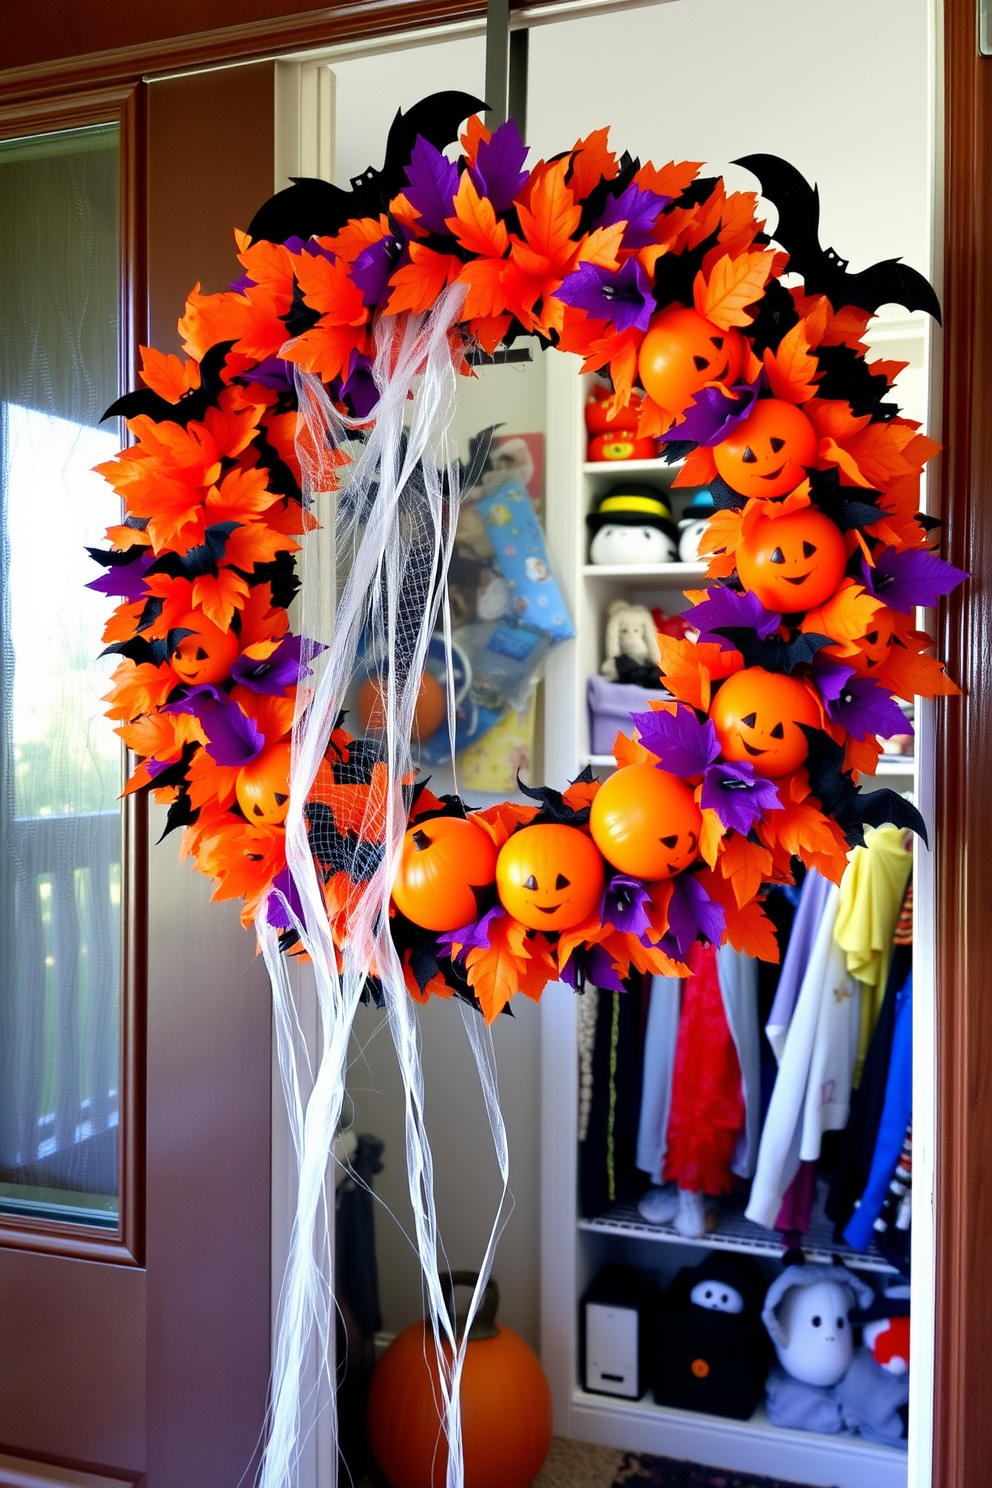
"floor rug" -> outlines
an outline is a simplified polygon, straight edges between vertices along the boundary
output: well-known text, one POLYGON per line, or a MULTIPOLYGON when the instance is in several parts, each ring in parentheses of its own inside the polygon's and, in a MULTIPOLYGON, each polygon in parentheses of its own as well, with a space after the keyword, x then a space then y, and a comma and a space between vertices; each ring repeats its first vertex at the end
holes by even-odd
POLYGON ((711 1468, 702 1465, 640 1453, 625 1453, 615 1476, 612 1488, 805 1488, 805 1485, 734 1470, 711 1468))

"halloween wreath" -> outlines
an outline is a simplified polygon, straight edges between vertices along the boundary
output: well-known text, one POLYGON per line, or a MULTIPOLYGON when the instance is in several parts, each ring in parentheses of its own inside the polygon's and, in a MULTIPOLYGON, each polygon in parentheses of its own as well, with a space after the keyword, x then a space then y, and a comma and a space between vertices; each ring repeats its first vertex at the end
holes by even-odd
MULTIPOLYGON (((888 790, 861 794, 857 778, 874 773, 882 737, 906 728, 896 699, 956 691, 912 617, 964 577, 930 550, 930 522, 917 513, 920 470, 937 449, 888 397, 901 364, 867 360, 863 333, 882 301, 939 314, 930 285, 896 260, 854 275, 817 237, 818 195, 790 165, 769 155, 743 159, 780 212, 773 236, 756 216, 757 196, 700 176, 693 162, 656 167, 613 154, 601 129, 555 160, 525 169, 526 148, 512 119, 490 134, 464 94, 439 94, 395 119, 383 168, 353 181, 351 192, 306 179, 271 198, 237 241, 243 276, 224 293, 191 293, 179 326, 187 359, 143 349, 142 389, 117 401, 135 442, 101 469, 126 503, 93 587, 119 599, 104 639, 119 657, 108 709, 138 762, 127 785, 169 804, 167 830, 183 829, 183 853, 216 882, 215 898, 241 897, 246 925, 261 917, 298 949, 301 905, 285 855, 293 720, 311 705, 307 682, 320 648, 288 630, 299 538, 318 523, 303 467, 323 459, 321 488, 339 487, 348 460, 343 447, 324 448, 301 407, 301 373, 316 384, 360 449, 382 400, 381 332, 428 315, 446 292, 457 297, 444 334, 452 364, 470 374, 472 350, 489 352, 521 335, 583 355, 585 368, 609 375, 615 415, 641 385, 639 435, 659 437, 668 459, 683 461, 675 485, 709 485, 717 505, 701 544, 715 587, 689 594, 698 643, 661 636, 663 680, 674 700, 633 719, 638 737, 617 739, 617 773, 601 785, 588 772, 567 788, 475 814, 402 778, 409 823, 392 886, 391 931, 410 993, 467 996, 492 1020, 518 989, 536 998, 549 979, 618 987, 631 968, 681 974, 693 939, 723 940, 765 959, 777 956, 761 886, 790 881, 795 858, 837 880, 866 822, 923 826, 914 808, 888 790), (442 153, 468 115, 459 159, 442 153)), ((307 785, 303 818, 337 952, 347 938, 357 896, 381 868, 389 787, 387 751, 347 737, 337 718, 307 785)), ((447 523, 457 494, 443 491, 447 523)))

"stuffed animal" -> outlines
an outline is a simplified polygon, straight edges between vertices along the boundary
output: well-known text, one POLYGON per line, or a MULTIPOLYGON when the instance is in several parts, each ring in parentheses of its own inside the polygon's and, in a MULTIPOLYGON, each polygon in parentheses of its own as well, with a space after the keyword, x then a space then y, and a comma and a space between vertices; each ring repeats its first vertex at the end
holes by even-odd
POLYGON ((658 1316, 657 1345, 652 1384, 656 1400, 661 1404, 741 1419, 749 1418, 760 1400, 771 1354, 768 1338, 760 1320, 765 1281, 761 1268, 753 1258, 713 1251, 694 1267, 680 1270, 665 1293, 658 1316))
POLYGON ((605 656, 600 668, 601 674, 613 681, 636 682, 644 686, 658 687, 660 683, 660 650, 651 612, 645 605, 633 604, 623 599, 612 602, 608 609, 604 644, 605 656))
POLYGON ((850 1431, 835 1388, 848 1372, 855 1356, 851 1315, 856 1307, 866 1308, 873 1299, 872 1288, 843 1266, 795 1264, 790 1264, 772 1284, 766 1295, 762 1317, 778 1358, 778 1365, 772 1368, 767 1381, 767 1408, 770 1421, 777 1426, 834 1434, 850 1431))
POLYGON ((836 1394, 848 1429, 859 1433, 868 1440, 899 1446, 906 1446, 909 1393, 909 1316, 910 1298, 908 1284, 896 1283, 875 1296, 867 1310, 852 1312, 852 1322, 862 1325, 863 1347, 857 1350, 849 1370, 837 1387, 836 1394))
POLYGON ((703 489, 696 492, 678 524, 679 533, 678 554, 680 561, 688 563, 697 561, 699 554, 699 545, 709 519, 715 509, 713 497, 709 490, 703 489))
POLYGON ((587 460, 591 462, 613 462, 637 459, 653 459, 657 452, 656 440, 650 437, 638 438, 637 431, 643 400, 639 393, 633 393, 623 409, 611 414, 614 396, 613 389, 599 382, 593 384, 588 396, 585 409, 585 419, 588 435, 587 460))
POLYGON ((590 562, 596 564, 643 565, 675 561, 677 554, 678 531, 672 519, 671 509, 659 488, 647 484, 630 482, 612 486, 586 518, 591 535, 590 562))

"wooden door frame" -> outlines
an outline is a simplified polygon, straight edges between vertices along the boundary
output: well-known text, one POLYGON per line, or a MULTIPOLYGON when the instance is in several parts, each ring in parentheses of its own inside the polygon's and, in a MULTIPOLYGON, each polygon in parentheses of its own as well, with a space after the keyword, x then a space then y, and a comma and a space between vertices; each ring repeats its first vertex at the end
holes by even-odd
MULTIPOLYGON (((940 611, 941 648, 965 693, 938 706, 936 720, 937 1151, 935 1192, 937 1267, 933 1418, 933 1481, 942 1488, 976 1488, 992 1455, 992 1415, 986 1404, 992 1382, 989 1340, 992 1326, 992 1162, 986 1158, 986 1133, 992 1133, 992 1001, 986 986, 992 966, 992 792, 985 786, 983 744, 992 737, 992 694, 984 650, 992 625, 992 372, 984 352, 992 343, 992 140, 986 140, 992 113, 992 61, 978 55, 976 0, 943 0, 944 172, 944 302, 943 455, 940 484, 948 557, 974 576, 940 611)), ((54 119, 67 96, 103 87, 131 89, 142 76, 298 51, 480 17, 485 13, 480 0, 352 0, 327 9, 31 67, 0 71, 4 117, 42 105, 54 119)))

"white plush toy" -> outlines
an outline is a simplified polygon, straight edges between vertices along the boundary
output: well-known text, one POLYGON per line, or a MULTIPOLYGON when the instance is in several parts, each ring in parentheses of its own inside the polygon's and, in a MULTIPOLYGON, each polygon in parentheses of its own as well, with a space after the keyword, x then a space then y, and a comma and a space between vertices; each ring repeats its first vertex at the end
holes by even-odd
POLYGON ((665 493, 649 484, 625 482, 609 488, 586 518, 591 538, 589 561, 596 565, 643 565, 676 561, 678 534, 665 493))
POLYGON ((761 1316, 778 1356, 778 1366, 771 1369, 766 1386, 768 1416, 774 1425, 836 1434, 849 1429, 835 1388, 850 1370, 854 1354, 851 1314, 856 1307, 866 1307, 875 1295, 869 1286, 843 1266, 795 1264, 787 1266, 767 1292, 761 1316))
POLYGON ((678 523, 679 531, 678 554, 680 561, 688 563, 697 561, 699 554, 699 545, 709 519, 715 509, 712 494, 704 489, 696 492, 691 503, 678 523))
POLYGON ((644 605, 632 604, 624 600, 615 600, 608 608, 604 647, 605 657, 600 669, 603 675, 613 681, 618 680, 617 657, 624 657, 639 665, 651 664, 660 665, 661 657, 654 621, 650 610, 644 605))

